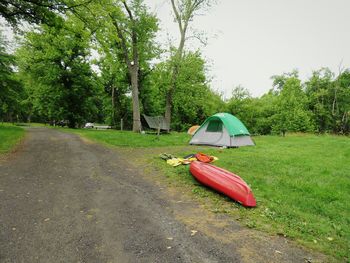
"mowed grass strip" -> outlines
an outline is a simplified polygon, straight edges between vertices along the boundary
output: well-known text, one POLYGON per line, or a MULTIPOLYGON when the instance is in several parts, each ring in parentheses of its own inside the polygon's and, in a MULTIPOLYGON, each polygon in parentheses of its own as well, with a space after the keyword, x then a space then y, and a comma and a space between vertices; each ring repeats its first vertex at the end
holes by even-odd
POLYGON ((7 124, 0 124, 0 155, 2 155, 10 151, 20 140, 24 135, 25 131, 21 128, 7 124))
POLYGON ((156 134, 141 134, 128 131, 105 130, 83 129, 63 129, 71 132, 76 133, 85 137, 92 140, 115 146, 136 148, 143 147, 156 147, 175 146, 186 145, 189 141, 189 136, 184 133, 173 132, 170 134, 162 134, 158 138, 156 134))
POLYGON ((242 177, 251 187, 257 200, 258 207, 251 209, 245 208, 224 196, 212 191, 196 182, 190 174, 187 165, 174 168, 168 165, 158 157, 159 148, 144 156, 147 162, 159 167, 172 185, 184 187, 194 194, 196 198, 206 203, 213 212, 226 213, 249 227, 263 230, 269 233, 283 235, 301 244, 333 256, 342 261, 348 261, 350 256, 350 138, 341 136, 320 136, 304 134, 290 135, 286 137, 272 136, 263 136, 255 137, 256 146, 227 149, 199 146, 190 147, 188 152, 184 152, 184 147, 175 147, 188 145, 189 137, 184 133, 176 133, 168 135, 162 135, 158 141, 155 135, 143 135, 130 132, 110 131, 75 130, 81 135, 93 140, 116 146, 127 147, 153 147, 166 146, 167 151, 180 157, 200 151, 216 156, 220 159, 214 164, 226 169, 242 177))

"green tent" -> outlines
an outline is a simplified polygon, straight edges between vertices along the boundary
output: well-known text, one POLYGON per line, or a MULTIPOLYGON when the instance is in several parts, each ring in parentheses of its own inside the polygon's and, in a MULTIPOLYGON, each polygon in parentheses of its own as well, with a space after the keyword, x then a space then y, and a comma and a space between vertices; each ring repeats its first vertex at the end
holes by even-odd
POLYGON ((200 126, 191 139, 190 144, 203 145, 223 146, 232 147, 236 147, 250 145, 254 145, 249 132, 243 123, 239 119, 232 115, 228 113, 218 113, 206 119, 204 123, 200 126))

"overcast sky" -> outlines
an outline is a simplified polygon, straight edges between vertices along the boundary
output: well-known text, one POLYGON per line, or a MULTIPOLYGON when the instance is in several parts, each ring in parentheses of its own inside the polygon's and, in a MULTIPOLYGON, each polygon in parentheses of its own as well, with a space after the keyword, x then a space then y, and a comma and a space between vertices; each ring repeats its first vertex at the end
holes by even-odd
MULTIPOLYGON (((270 76, 298 69, 303 80, 311 75, 312 71, 324 67, 328 67, 337 72, 341 62, 343 67, 350 67, 350 0, 218 0, 206 15, 195 18, 192 25, 198 30, 205 32, 208 38, 208 45, 204 47, 198 42, 192 42, 186 47, 193 49, 200 48, 204 56, 210 63, 210 74, 214 77, 211 88, 223 92, 226 97, 230 96, 233 87, 240 84, 247 88, 253 96, 260 96, 269 90, 272 84, 270 76)), ((170 0, 145 0, 161 20, 162 36, 159 40, 165 43, 167 33, 175 39, 179 34, 178 29, 172 18, 170 0)))

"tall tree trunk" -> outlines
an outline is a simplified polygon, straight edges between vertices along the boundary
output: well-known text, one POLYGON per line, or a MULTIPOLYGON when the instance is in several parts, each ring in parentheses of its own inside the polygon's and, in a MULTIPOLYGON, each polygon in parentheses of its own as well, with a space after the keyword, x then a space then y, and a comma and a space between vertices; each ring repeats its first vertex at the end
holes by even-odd
POLYGON ((140 132, 141 130, 140 110, 139 101, 139 97, 138 78, 138 69, 137 65, 132 65, 129 70, 131 77, 132 94, 133 118, 133 131, 136 132, 140 132))
POLYGON ((174 92, 176 89, 176 83, 182 58, 183 57, 183 53, 185 42, 187 26, 186 22, 185 25, 182 29, 182 25, 180 23, 179 26, 181 36, 179 46, 176 52, 174 59, 174 66, 172 72, 171 81, 170 86, 167 92, 166 97, 165 119, 166 123, 168 123, 170 129, 172 110, 172 101, 174 92))
POLYGON ((127 65, 131 80, 132 94, 133 116, 133 132, 141 132, 140 108, 139 101, 139 82, 138 77, 139 63, 138 40, 137 29, 134 17, 131 10, 127 4, 125 0, 123 0, 122 3, 124 6, 127 13, 132 24, 131 29, 131 43, 132 45, 131 50, 131 54, 129 54, 129 50, 127 46, 127 42, 123 30, 119 26, 118 20, 114 19, 112 15, 110 15, 112 22, 116 29, 119 38, 121 42, 121 46, 124 54, 124 58, 127 65))

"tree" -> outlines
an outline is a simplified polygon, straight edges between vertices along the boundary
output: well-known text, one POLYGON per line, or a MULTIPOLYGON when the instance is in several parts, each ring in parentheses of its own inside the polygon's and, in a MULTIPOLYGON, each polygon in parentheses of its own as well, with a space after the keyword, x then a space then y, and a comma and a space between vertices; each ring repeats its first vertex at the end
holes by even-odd
POLYGON ((22 21, 26 21, 31 24, 35 23, 36 24, 45 23, 53 26, 58 12, 63 13, 69 10, 73 10, 77 7, 88 3, 93 0, 86 0, 79 3, 75 3, 78 1, 70 0, 0 0, 0 14, 11 26, 16 27, 22 21))
POLYGON ((310 113, 307 108, 307 98, 301 87, 301 82, 298 78, 296 72, 291 74, 285 74, 281 76, 274 76, 274 84, 277 88, 279 92, 276 107, 276 113, 273 117, 274 123, 272 129, 275 132, 282 133, 284 137, 286 132, 291 131, 295 132, 298 131, 304 132, 313 130, 313 126, 311 122, 310 113))
POLYGON ((171 123, 172 107, 173 95, 177 87, 176 84, 180 69, 181 61, 182 61, 187 33, 189 29, 189 24, 193 19, 198 12, 204 8, 209 6, 211 1, 209 0, 171 0, 172 8, 174 13, 175 19, 178 25, 180 33, 180 39, 179 44, 177 49, 175 49, 174 54, 171 59, 172 61, 172 69, 170 85, 168 90, 166 94, 166 102, 165 117, 166 121, 170 124, 171 123))
POLYGON ((274 122, 273 117, 277 110, 277 105, 278 97, 271 89, 270 91, 257 100, 257 106, 256 104, 257 112, 257 117, 255 125, 255 126, 252 127, 255 128, 257 134, 270 134, 272 131, 273 124, 274 122))
POLYGON ((337 77, 327 67, 313 72, 314 73, 306 83, 306 93, 309 99, 309 107, 313 114, 317 132, 331 132, 345 134, 349 133, 349 126, 350 82, 350 77, 349 70, 340 70, 337 77))
POLYGON ((133 0, 130 6, 125 0, 121 1, 123 8, 121 7, 122 13, 113 12, 109 13, 110 18, 118 36, 119 42, 130 77, 132 94, 133 114, 133 132, 141 132, 141 122, 139 98, 139 82, 140 60, 140 49, 145 48, 150 40, 156 36, 154 34, 158 28, 156 18, 148 13, 146 8, 142 0, 133 0))
POLYGON ((6 42, 3 37, 1 30, 0 32, 0 115, 3 120, 13 121, 13 116, 20 114, 21 110, 20 103, 23 95, 23 91, 21 83, 18 80, 14 71, 15 59, 13 55, 7 54, 5 50, 6 42))
POLYGON ((123 61, 127 69, 131 87, 133 115, 133 132, 140 132, 141 128, 140 109, 139 95, 140 91, 140 77, 144 69, 147 68, 146 64, 153 58, 156 50, 154 43, 155 34, 158 29, 158 20, 154 15, 149 13, 142 0, 132 0, 128 1, 124 0, 116 1, 108 0, 104 0, 97 3, 92 3, 92 8, 88 7, 87 11, 83 6, 80 16, 85 20, 89 21, 91 30, 95 32, 97 41, 103 46, 108 48, 110 53, 121 62, 123 61), (98 25, 92 22, 96 17, 99 17, 98 25))
POLYGON ((239 85, 233 89, 232 92, 231 98, 227 101, 226 106, 227 110, 231 113, 236 116, 240 119, 245 120, 244 123, 247 119, 247 116, 246 107, 249 103, 252 98, 248 90, 243 87, 243 86, 239 85))
POLYGON ((104 93, 104 104, 103 108, 104 112, 105 120, 108 123, 113 127, 119 126, 119 120, 122 119, 127 124, 128 115, 131 110, 129 109, 131 105, 131 101, 127 94, 129 90, 129 79, 126 67, 119 59, 109 52, 106 51, 103 56, 99 59, 98 64, 101 76, 98 79, 103 87, 104 93))
POLYGON ((94 116, 97 112, 95 95, 96 91, 93 79, 93 75, 88 61, 89 51, 89 34, 85 29, 83 24, 78 20, 73 17, 68 17, 67 21, 63 21, 60 17, 56 17, 56 27, 51 27, 43 25, 39 32, 31 32, 27 34, 25 42, 20 50, 18 50, 17 57, 19 61, 19 67, 26 84, 35 83, 35 87, 28 87, 33 96, 33 106, 39 115, 52 121, 64 120, 68 120, 68 125, 73 128, 94 116))
POLYGON ((231 113, 240 119, 247 127, 252 133, 252 128, 255 127, 254 123, 257 117, 256 114, 255 101, 252 97, 247 89, 240 85, 238 85, 232 90, 232 94, 230 99, 226 102, 226 107, 227 111, 231 113))
POLYGON ((236 86, 232 92, 232 96, 226 103, 226 111, 230 112, 241 120, 252 134, 267 134, 271 133, 272 121, 272 117, 276 112, 276 102, 278 97, 274 92, 270 91, 259 98, 253 98, 250 94, 248 90, 241 86, 236 86))
POLYGON ((306 94, 308 98, 309 109, 313 112, 313 118, 318 132, 324 132, 331 131, 333 126, 332 113, 332 103, 331 94, 333 89, 334 81, 333 83, 334 75, 328 68, 324 68, 313 72, 313 73, 309 80, 305 84, 306 90, 306 94))
MULTIPOLYGON (((189 52, 184 54, 175 84, 177 88, 172 95, 173 115, 172 129, 184 131, 194 124, 200 124, 209 116, 223 109, 224 108, 224 104, 220 96, 211 90, 207 82, 205 72, 205 62, 199 52, 189 52)), ((152 81, 155 88, 160 93, 153 95, 157 98, 164 96, 170 83, 171 83, 172 67, 171 61, 166 61, 157 65, 153 72, 152 81)), ((165 105, 156 104, 155 109, 165 105)), ((161 110, 157 113, 160 114, 161 110)))
POLYGON ((333 93, 334 97, 332 105, 332 113, 335 120, 335 124, 334 131, 338 133, 345 134, 349 134, 350 132, 350 74, 350 68, 340 73, 338 77, 336 78, 334 87, 335 89, 333 93))

